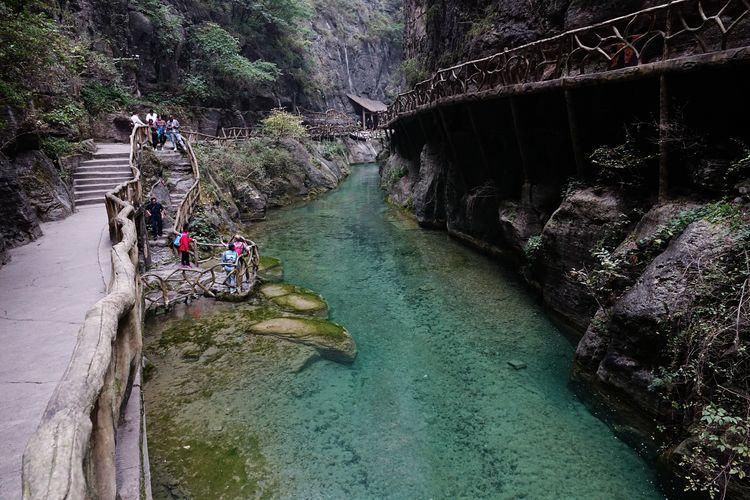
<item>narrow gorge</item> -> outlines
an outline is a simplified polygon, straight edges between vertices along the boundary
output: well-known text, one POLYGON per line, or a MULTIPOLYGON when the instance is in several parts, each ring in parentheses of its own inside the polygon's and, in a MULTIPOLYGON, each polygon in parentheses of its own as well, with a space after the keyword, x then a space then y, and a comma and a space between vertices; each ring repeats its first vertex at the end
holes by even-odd
POLYGON ((750 132, 747 89, 750 78, 750 6, 746 0, 468 0, 235 0, 0 1, 0 312, 0 443, 0 498, 526 498, 635 499, 750 498, 750 132))

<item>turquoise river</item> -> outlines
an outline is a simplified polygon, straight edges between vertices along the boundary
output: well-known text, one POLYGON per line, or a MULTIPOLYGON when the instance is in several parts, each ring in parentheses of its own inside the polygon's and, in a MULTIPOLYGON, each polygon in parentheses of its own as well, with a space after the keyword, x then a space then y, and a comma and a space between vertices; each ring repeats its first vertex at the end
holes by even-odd
MULTIPOLYGON (((311 203, 274 212, 266 222, 253 225, 249 231, 264 253, 282 259, 286 281, 317 291, 329 301, 332 320, 345 326, 356 339, 360 355, 351 366, 320 360, 296 370, 277 362, 248 359, 234 390, 222 394, 209 392, 201 406, 175 399, 169 411, 174 416, 193 404, 196 415, 229 415, 251 439, 236 446, 253 448, 246 469, 254 467, 252 456, 270 478, 245 491, 249 497, 361 499, 369 498, 628 499, 664 498, 655 485, 654 470, 585 408, 567 385, 574 349, 508 269, 450 239, 444 232, 427 231, 384 202, 376 165, 354 166, 352 175, 339 189, 311 203), (515 370, 507 362, 521 360, 528 368, 515 370)), ((206 423, 205 433, 220 432, 226 427, 206 423)), ((196 449, 174 445, 186 454, 196 449)), ((246 481, 242 473, 232 480, 246 481)))

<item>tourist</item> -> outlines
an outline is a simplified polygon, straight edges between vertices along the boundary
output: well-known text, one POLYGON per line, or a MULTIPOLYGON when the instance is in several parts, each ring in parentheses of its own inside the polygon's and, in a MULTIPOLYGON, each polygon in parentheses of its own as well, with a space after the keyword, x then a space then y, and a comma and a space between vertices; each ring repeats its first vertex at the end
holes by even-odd
POLYGON ((179 243, 179 251, 181 255, 181 265, 183 266, 190 267, 190 255, 191 247, 196 241, 190 237, 189 232, 189 227, 185 224, 183 231, 180 236, 179 243))
POLYGON ((183 141, 179 131, 180 127, 179 121, 175 117, 170 116, 167 122, 167 133, 175 151, 179 148, 184 150, 183 141))
POLYGON ((225 282, 229 289, 230 293, 235 293, 237 290, 237 270, 239 257, 237 252, 233 243, 229 243, 228 248, 222 255, 222 262, 224 271, 227 273, 227 279, 225 282))
POLYGON ((152 120, 148 120, 148 124, 150 131, 149 137, 150 137, 151 146, 155 149, 157 148, 159 139, 158 136, 158 132, 154 121, 152 120))
POLYGON ((163 215, 164 209, 162 205, 157 201, 156 197, 152 197, 149 204, 146 207, 146 213, 150 220, 154 239, 163 236, 163 215))
POLYGON ((139 113, 134 113, 130 118, 131 123, 135 126, 146 126, 146 125, 140 118, 138 114, 139 113))
POLYGON ((155 125, 157 129, 158 145, 159 150, 163 149, 163 147, 167 139, 166 132, 167 127, 167 123, 161 116, 156 120, 155 125))
POLYGON ((145 118, 146 123, 149 123, 149 121, 153 121, 154 123, 156 122, 158 117, 154 110, 150 109, 145 118))

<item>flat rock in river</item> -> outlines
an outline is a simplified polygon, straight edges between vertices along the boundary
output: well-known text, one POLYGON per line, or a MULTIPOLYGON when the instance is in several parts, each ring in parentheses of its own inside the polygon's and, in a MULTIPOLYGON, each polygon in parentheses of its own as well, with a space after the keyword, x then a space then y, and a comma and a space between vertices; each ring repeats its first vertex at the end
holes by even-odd
POLYGON ((249 332, 258 335, 270 335, 315 348, 323 358, 345 363, 352 363, 356 357, 357 351, 355 343, 350 333, 340 325, 320 319, 288 317, 272 318, 249 326, 249 332))

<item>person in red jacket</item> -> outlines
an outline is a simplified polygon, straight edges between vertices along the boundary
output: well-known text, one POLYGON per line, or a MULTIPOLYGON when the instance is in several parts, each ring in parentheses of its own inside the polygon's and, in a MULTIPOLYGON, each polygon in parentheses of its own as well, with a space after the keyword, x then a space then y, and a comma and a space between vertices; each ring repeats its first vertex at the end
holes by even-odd
POLYGON ((196 241, 189 236, 189 229, 187 225, 183 229, 180 238, 179 250, 181 255, 181 265, 185 266, 190 267, 190 255, 191 245, 196 241))

